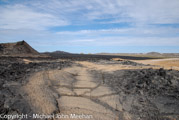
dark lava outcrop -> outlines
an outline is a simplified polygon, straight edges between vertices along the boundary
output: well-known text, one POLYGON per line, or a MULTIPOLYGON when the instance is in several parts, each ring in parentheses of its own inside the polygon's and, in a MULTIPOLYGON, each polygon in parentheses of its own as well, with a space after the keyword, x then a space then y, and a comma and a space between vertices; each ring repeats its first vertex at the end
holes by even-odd
POLYGON ((122 112, 126 112, 130 115, 132 120, 179 120, 179 71, 173 70, 155 69, 149 68, 151 69, 129 70, 121 70, 115 71, 112 73, 92 71, 92 73, 95 77, 99 77, 99 81, 101 78, 103 83, 109 86, 119 94, 120 98, 119 100, 122 106, 123 110, 122 112))
POLYGON ((23 61, 16 58, 1 58, 0 61, 0 113, 1 115, 16 114, 30 114, 34 111, 32 111, 30 106, 26 101, 24 98, 25 95, 21 94, 23 93, 20 88, 25 84, 29 81, 28 80, 27 78, 32 74, 39 71, 51 69, 61 69, 65 67, 67 67, 71 65, 71 62, 67 61, 53 62, 47 62, 31 63, 27 64, 23 63, 23 61))

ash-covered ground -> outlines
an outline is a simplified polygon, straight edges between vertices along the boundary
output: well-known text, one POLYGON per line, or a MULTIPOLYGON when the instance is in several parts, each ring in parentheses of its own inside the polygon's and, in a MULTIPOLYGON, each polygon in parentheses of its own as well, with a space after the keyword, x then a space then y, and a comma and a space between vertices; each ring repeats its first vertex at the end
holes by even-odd
MULTIPOLYGON (((137 67, 141 67, 141 69, 121 69, 110 72, 98 70, 99 69, 89 69, 91 75, 97 80, 96 83, 101 83, 109 87, 116 92, 119 96, 119 100, 122 110, 120 111, 116 109, 117 112, 119 112, 121 116, 119 118, 123 120, 179 120, 179 71, 176 70, 154 69, 148 65, 141 64, 129 61, 113 61, 109 59, 102 60, 99 56, 100 60, 96 58, 94 60, 91 57, 90 60, 82 59, 79 61, 88 61, 96 64, 103 65, 107 67, 112 64, 117 65, 121 65, 137 67), (143 66, 148 67, 142 69, 143 66), (122 113, 128 113, 126 114, 121 114, 122 113)), ((28 83, 29 77, 35 73, 42 71, 55 69, 60 70, 67 67, 71 67, 72 65, 76 64, 73 57, 73 63, 70 59, 66 60, 61 60, 46 58, 39 58, 28 59, 31 61, 27 63, 24 62, 23 58, 4 57, 6 58, 0 58, 0 115, 15 114, 32 114, 33 111, 28 103, 24 98, 29 95, 23 93, 20 88, 24 85, 28 83), (39 62, 32 62, 34 61, 41 61, 39 62)), ((79 66, 83 67, 83 65, 78 63, 79 66)))

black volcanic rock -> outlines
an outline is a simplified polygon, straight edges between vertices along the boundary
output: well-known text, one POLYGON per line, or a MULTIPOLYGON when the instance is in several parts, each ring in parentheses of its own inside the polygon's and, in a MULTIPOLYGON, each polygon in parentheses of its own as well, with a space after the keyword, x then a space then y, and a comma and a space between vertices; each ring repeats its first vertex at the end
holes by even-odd
MULTIPOLYGON (((23 63, 21 59, 13 57, 12 58, 8 57, 0 57, 0 115, 5 116, 3 115, 20 114, 26 114, 30 115, 35 112, 31 109, 31 105, 26 101, 24 96, 25 96, 24 92, 20 89, 24 84, 28 83, 28 80, 29 76, 39 71, 54 69, 62 69, 62 68, 71 66, 73 64, 69 61, 51 62, 30 63, 28 64, 23 63)), ((0 120, 6 120, 8 119, 0 118, 0 120)), ((30 118, 28 119, 22 119, 25 120, 33 120, 30 118)), ((35 59, 38 60, 38 59, 39 58, 35 59)))
POLYGON ((99 79, 99 82, 101 82, 109 86, 120 95, 119 100, 121 103, 123 110, 123 111, 128 112, 131 116, 131 120, 179 120, 179 71, 174 70, 156 69, 148 68, 150 69, 142 69, 126 70, 122 70, 114 71, 113 73, 92 71, 91 72, 94 76, 94 77, 99 79))
POLYGON ((27 43, 23 40, 23 41, 18 42, 14 43, 1 43, 0 46, 0 54, 3 55, 36 55, 40 54, 27 43))

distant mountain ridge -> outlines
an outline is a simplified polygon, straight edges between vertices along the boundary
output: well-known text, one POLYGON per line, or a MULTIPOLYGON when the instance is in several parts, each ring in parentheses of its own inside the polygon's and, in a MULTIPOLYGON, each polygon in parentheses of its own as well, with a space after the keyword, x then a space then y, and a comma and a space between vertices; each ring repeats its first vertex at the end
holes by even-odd
POLYGON ((21 41, 13 43, 1 43, 0 46, 0 54, 3 55, 39 55, 39 52, 38 52, 34 49, 26 42, 24 41, 25 40, 21 41))
POLYGON ((175 57, 178 58, 179 57, 179 53, 165 53, 153 52, 150 52, 146 53, 97 53, 97 55, 114 55, 119 56, 117 55, 122 56, 120 55, 125 56, 140 56, 138 57, 142 56, 146 56, 147 58, 147 56, 152 57, 165 57, 163 58, 167 57, 171 58, 175 57))
POLYGON ((72 53, 70 53, 63 51, 56 51, 52 52, 45 52, 41 54, 47 55, 52 57, 56 57, 66 55, 72 55, 72 53))
POLYGON ((56 51, 52 52, 44 52, 44 54, 71 54, 71 53, 63 51, 56 51))
POLYGON ((161 53, 157 52, 149 52, 145 54, 149 55, 161 55, 161 53))

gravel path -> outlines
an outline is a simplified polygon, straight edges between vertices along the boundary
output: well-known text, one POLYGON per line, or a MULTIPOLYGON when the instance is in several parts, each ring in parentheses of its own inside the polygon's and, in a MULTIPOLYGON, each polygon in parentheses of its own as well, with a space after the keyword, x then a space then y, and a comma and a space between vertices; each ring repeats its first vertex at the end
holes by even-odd
POLYGON ((122 116, 119 111, 121 110, 119 100, 119 96, 113 91, 108 87, 101 83, 97 83, 95 79, 90 75, 86 67, 73 66, 73 67, 62 69, 64 70, 53 70, 40 72, 31 77, 28 84, 24 88, 28 95, 27 100, 34 108, 33 110, 38 113, 51 114, 60 112, 60 114, 68 115, 72 114, 81 115, 81 114, 88 115, 93 119, 102 120, 115 120, 122 116))

